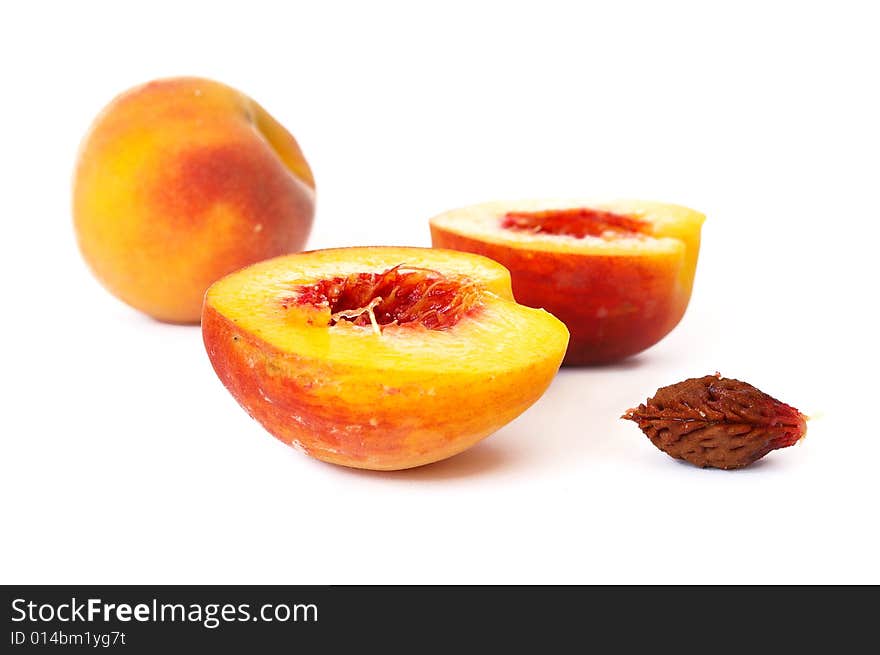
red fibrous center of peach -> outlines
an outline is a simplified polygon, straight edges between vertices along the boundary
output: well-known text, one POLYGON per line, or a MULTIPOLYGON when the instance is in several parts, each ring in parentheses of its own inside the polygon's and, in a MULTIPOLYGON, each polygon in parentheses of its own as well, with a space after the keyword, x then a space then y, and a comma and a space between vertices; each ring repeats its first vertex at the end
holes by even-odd
POLYGON ((465 315, 479 305, 479 290, 473 282, 464 278, 453 279, 431 270, 398 266, 379 273, 359 273, 319 280, 312 284, 294 288, 295 295, 282 302, 285 308, 291 305, 310 305, 318 307, 329 307, 331 315, 330 326, 344 320, 360 326, 421 325, 430 329, 443 330, 453 326, 465 315))
POLYGON ((586 208, 573 208, 526 212, 509 212, 501 219, 501 226, 505 229, 555 235, 562 235, 583 238, 588 236, 610 238, 648 234, 650 230, 650 223, 628 216, 601 210, 586 208))

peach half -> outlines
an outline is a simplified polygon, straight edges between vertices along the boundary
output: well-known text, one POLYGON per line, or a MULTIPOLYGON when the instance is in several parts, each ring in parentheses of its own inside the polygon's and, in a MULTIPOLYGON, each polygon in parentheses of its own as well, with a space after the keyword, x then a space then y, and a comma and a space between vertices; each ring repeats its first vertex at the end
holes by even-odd
POLYGON ((629 357, 655 344, 678 324, 688 305, 697 263, 703 214, 681 206, 654 202, 622 201, 603 203, 534 200, 530 201, 486 203, 447 212, 429 220, 433 246, 481 254, 503 264, 511 271, 513 291, 517 302, 551 312, 566 324, 571 334, 564 365, 604 364, 629 357))
POLYGON ((150 82, 119 95, 95 119, 79 150, 73 188, 73 218, 79 248, 93 273, 111 293, 135 308, 161 321, 195 324, 199 319, 203 297, 209 285, 224 275, 257 261, 303 249, 309 234, 314 214, 314 181, 309 167, 294 137, 253 99, 219 82, 197 78, 171 78, 150 82))
POLYGON ((351 467, 381 470, 405 469, 437 461, 464 451, 518 416, 544 393, 561 364, 569 336, 563 324, 547 312, 521 306, 513 300, 508 270, 494 261, 468 253, 420 248, 362 247, 305 252, 261 262, 222 278, 208 289, 203 307, 202 328, 206 351, 219 378, 243 408, 277 438, 321 460, 351 467))

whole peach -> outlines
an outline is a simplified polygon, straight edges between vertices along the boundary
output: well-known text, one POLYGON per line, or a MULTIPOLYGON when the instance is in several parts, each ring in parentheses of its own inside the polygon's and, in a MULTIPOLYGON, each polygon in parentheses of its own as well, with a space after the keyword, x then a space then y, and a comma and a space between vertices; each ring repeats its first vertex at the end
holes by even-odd
POLYGON ((76 236, 84 258, 102 284, 122 301, 159 320, 178 323, 198 323, 205 289, 222 276, 257 261, 302 249, 310 231, 314 213, 314 179, 295 138, 256 102, 232 88, 214 81, 196 78, 173 78, 154 81, 127 91, 113 100, 97 117, 81 145, 74 178, 73 211, 76 236))

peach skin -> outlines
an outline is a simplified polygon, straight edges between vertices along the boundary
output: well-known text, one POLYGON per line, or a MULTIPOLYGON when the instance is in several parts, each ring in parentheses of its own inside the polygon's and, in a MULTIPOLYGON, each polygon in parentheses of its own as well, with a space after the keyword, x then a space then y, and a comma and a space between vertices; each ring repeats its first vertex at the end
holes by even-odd
POLYGON ((119 95, 98 115, 80 147, 73 184, 73 217, 78 244, 87 263, 101 283, 122 301, 159 320, 178 323, 198 323, 204 293, 211 283, 228 273, 265 258, 300 250, 307 240, 314 214, 314 177, 295 139, 257 103, 240 92, 217 82, 196 78, 174 78, 150 82, 119 95))
POLYGON ((447 212, 429 220, 433 245, 484 255, 506 266, 511 272, 514 297, 524 305, 546 309, 564 322, 572 334, 564 365, 604 364, 632 356, 657 343, 678 324, 688 305, 696 268, 703 215, 685 207, 654 202, 624 201, 605 203, 535 200, 505 203, 486 203, 447 212))
POLYGON ((421 248, 365 247, 308 252, 272 259, 231 274, 212 285, 205 297, 202 325, 205 347, 217 375, 241 406, 277 438, 321 460, 350 467, 383 470, 403 469, 438 461, 465 450, 521 414, 543 394, 560 366, 569 336, 565 326, 548 313, 516 304, 511 296, 509 271, 489 259, 465 253, 421 248))

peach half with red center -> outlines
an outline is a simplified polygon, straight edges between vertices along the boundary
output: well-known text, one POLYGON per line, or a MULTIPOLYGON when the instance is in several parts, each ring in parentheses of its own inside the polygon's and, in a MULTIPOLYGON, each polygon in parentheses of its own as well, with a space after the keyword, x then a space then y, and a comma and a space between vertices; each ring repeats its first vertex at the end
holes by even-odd
POLYGON ((637 354, 658 342, 679 323, 688 305, 697 263, 703 214, 679 205, 640 201, 592 202, 534 200, 530 201, 486 203, 446 212, 429 220, 433 246, 485 255, 510 269, 514 296, 519 303, 551 312, 565 323, 572 334, 564 362, 567 366, 610 363, 637 354))
POLYGON ((277 438, 321 460, 351 467, 381 470, 404 469, 434 462, 462 452, 517 417, 543 395, 561 364, 569 336, 563 324, 547 312, 519 305, 513 299, 508 270, 494 261, 467 253, 424 248, 360 247, 307 252, 267 260, 226 276, 208 289, 203 307, 202 328, 206 351, 219 378, 243 408, 277 438))

